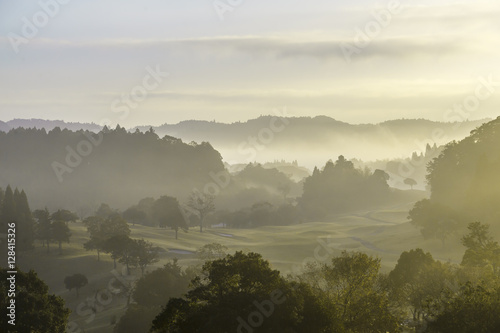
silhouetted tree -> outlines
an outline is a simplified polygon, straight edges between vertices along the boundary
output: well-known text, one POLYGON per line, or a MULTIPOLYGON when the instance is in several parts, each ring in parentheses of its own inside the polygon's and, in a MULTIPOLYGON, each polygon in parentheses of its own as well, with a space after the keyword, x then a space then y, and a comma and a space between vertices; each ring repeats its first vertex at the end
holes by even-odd
POLYGON ((412 178, 407 178, 404 180, 404 184, 409 185, 413 190, 413 186, 417 185, 417 182, 412 178))
POLYGON ((206 262, 203 268, 204 273, 191 281, 193 288, 186 294, 187 299, 177 298, 171 298, 161 312, 153 322, 152 332, 205 332, 209 333, 224 332, 252 332, 254 327, 263 332, 342 332, 332 309, 324 305, 321 299, 314 297, 312 291, 304 284, 288 282, 280 276, 279 272, 270 268, 269 262, 263 260, 259 254, 237 252, 224 258, 206 262), (256 325, 254 319, 248 320, 254 314, 261 317, 256 325))
POLYGON ((461 264, 464 266, 475 267, 490 267, 493 272, 497 273, 500 267, 500 245, 494 240, 489 231, 489 225, 478 222, 468 224, 469 233, 462 237, 462 243, 466 248, 461 264))
MULTIPOLYGON (((37 275, 32 269, 26 273, 16 267, 16 291, 15 304, 16 308, 15 321, 15 326, 8 324, 9 316, 4 313, 0 318, 0 326, 6 329, 10 327, 10 332, 46 332, 65 333, 70 310, 65 307, 64 300, 60 297, 48 293, 48 287, 37 275)), ((10 280, 6 279, 12 275, 7 273, 7 269, 0 269, 0 301, 0 307, 5 310, 10 304, 7 297, 10 286, 10 280)))
POLYGON ((67 223, 68 222, 74 222, 78 220, 79 219, 77 215, 74 213, 68 210, 64 209, 52 213, 51 218, 53 220, 63 221, 67 223))
POLYGON ((75 288, 77 299, 79 296, 79 289, 83 287, 88 284, 88 281, 86 276, 82 274, 78 273, 73 275, 65 277, 64 282, 66 288, 70 291, 75 288))
POLYGON ((147 266, 154 263, 158 262, 158 249, 154 247, 152 243, 143 239, 134 240, 134 245, 133 254, 137 259, 137 264, 141 270, 141 275, 144 275, 144 271, 147 266))
POLYGON ((62 254, 62 242, 69 242, 71 234, 70 230, 64 221, 58 221, 60 220, 52 222, 51 226, 52 232, 52 238, 56 241, 58 242, 59 249, 59 253, 62 254))
POLYGON ((200 225, 200 234, 203 230, 203 224, 207 215, 215 211, 215 203, 214 205, 215 196, 208 194, 203 194, 199 192, 192 192, 188 200, 187 204, 190 209, 195 211, 195 212, 198 217, 200 225))
POLYGON ((163 196, 156 200, 152 208, 155 217, 160 227, 169 227, 175 231, 175 239, 178 239, 178 234, 179 228, 187 232, 188 228, 187 224, 178 202, 176 198, 167 196, 163 196))
POLYGON ((217 243, 209 243, 211 244, 206 244, 198 249, 196 252, 199 258, 203 260, 212 260, 220 258, 226 255, 227 253, 228 248, 225 246, 221 244, 217 243))
POLYGON ((34 210, 33 215, 37 221, 36 220, 35 230, 36 238, 42 240, 44 246, 47 245, 47 253, 51 252, 50 251, 50 242, 53 241, 53 237, 50 214, 46 207, 44 210, 34 210))

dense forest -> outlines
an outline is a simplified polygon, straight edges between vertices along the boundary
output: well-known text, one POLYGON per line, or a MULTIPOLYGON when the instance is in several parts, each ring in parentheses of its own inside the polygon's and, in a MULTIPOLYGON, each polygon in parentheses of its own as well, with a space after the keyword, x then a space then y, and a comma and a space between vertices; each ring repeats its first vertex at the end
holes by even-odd
POLYGON ((422 228, 422 232, 425 236, 446 239, 458 231, 463 231, 469 222, 480 221, 491 224, 496 233, 500 230, 498 204, 500 197, 500 190, 497 184, 500 180, 498 171, 500 166, 500 118, 487 123, 472 131, 470 136, 458 142, 454 141, 446 145, 441 154, 429 163, 427 180, 431 190, 431 197, 418 202, 409 214, 412 222, 422 228))
POLYGON ((167 136, 161 138, 152 131, 130 133, 120 126, 113 130, 105 129, 96 134, 88 131, 73 131, 56 128, 48 132, 43 129, 14 129, 6 133, 0 132, 0 183, 4 188, 8 183, 28 190, 32 206, 55 209, 64 208, 75 210, 81 215, 89 214, 103 201, 115 206, 122 207, 128 202, 132 203, 146 196, 167 194, 186 195, 196 186, 200 187, 212 180, 209 174, 216 174, 224 169, 220 154, 207 143, 195 144, 185 144, 181 140, 167 136))

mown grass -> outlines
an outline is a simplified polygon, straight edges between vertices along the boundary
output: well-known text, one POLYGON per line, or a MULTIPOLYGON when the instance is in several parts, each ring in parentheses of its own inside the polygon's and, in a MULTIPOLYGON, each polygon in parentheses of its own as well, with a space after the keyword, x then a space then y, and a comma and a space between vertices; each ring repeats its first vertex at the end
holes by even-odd
MULTIPOLYGON (((388 272, 393 268, 402 251, 419 247, 431 252, 436 258, 458 262, 463 254, 461 249, 444 246, 438 241, 424 241, 418 230, 407 222, 408 206, 402 206, 398 209, 387 209, 337 217, 333 222, 322 222, 308 223, 290 226, 274 226, 251 229, 229 229, 225 228, 209 229, 201 233, 194 227, 187 233, 179 232, 179 239, 175 241, 174 232, 170 230, 138 225, 131 226, 131 238, 145 238, 164 250, 160 255, 160 261, 147 269, 150 271, 163 265, 174 258, 178 258, 182 266, 201 264, 195 254, 179 254, 168 250, 175 249, 193 252, 205 244, 216 242, 227 246, 230 254, 239 250, 259 252, 276 268, 286 275, 305 262, 306 258, 314 257, 316 251, 325 262, 343 250, 354 251, 362 251, 382 259, 382 270, 388 272), (325 257, 326 251, 320 246, 320 241, 330 244, 331 252, 329 258, 325 257)), ((63 244, 63 254, 58 254, 57 244, 51 244, 51 253, 47 255, 46 250, 38 242, 34 251, 22 254, 18 258, 22 270, 35 269, 39 275, 48 285, 51 292, 63 297, 68 307, 73 311, 71 318, 87 332, 112 332, 110 323, 113 316, 118 320, 126 309, 126 300, 124 296, 113 295, 110 303, 99 310, 93 321, 87 311, 85 315, 76 313, 78 306, 88 298, 94 298, 96 293, 107 289, 114 276, 112 259, 106 254, 101 254, 101 259, 97 262, 97 253, 83 250, 83 243, 88 240, 86 229, 81 222, 70 224, 72 235, 70 244, 63 244), (81 289, 79 299, 74 292, 65 291, 63 277, 76 273, 86 274, 90 284, 81 289)), ((132 274, 140 277, 140 270, 134 269, 132 274)), ((118 272, 123 267, 118 263, 118 272)))

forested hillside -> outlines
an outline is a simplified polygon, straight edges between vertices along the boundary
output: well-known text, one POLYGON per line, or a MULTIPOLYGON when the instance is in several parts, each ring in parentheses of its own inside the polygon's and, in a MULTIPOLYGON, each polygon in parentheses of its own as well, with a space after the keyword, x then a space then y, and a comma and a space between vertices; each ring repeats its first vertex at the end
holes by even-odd
POLYGON ((97 134, 91 132, 62 130, 57 128, 47 132, 43 129, 25 129, 21 128, 0 134, 0 186, 5 188, 7 184, 27 190, 32 207, 66 208, 74 210, 83 215, 94 211, 101 202, 105 202, 117 208, 129 205, 144 197, 171 194, 182 196, 191 192, 195 186, 201 187, 212 180, 211 176, 224 169, 220 155, 209 143, 193 144, 185 144, 181 140, 167 136, 161 138, 152 131, 129 133, 123 128, 118 127, 113 130, 105 129, 97 134))
POLYGON ((469 222, 480 221, 491 224, 494 229, 499 229, 499 223, 500 211, 497 206, 500 201, 500 189, 497 185, 500 181, 500 119, 500 117, 472 131, 470 136, 459 142, 452 142, 448 144, 440 155, 429 164, 427 179, 432 191, 430 200, 420 201, 410 213, 410 217, 414 223, 422 227, 424 234, 438 236, 446 238, 446 234, 453 233, 457 228, 464 228, 469 222))

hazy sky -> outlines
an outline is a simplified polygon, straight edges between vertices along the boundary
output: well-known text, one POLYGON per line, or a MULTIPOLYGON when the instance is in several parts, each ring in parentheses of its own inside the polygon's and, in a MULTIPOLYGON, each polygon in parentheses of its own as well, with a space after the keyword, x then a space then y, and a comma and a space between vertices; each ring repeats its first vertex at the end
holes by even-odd
POLYGON ((225 0, 221 1, 123 0, 65 0, 55 8, 56 0, 26 1, 0 0, 0 121, 16 118, 40 118, 102 123, 105 119, 128 127, 133 125, 172 123, 188 119, 199 119, 229 122, 253 118, 286 107, 291 115, 300 116, 324 115, 352 123, 378 122, 396 118, 425 118, 440 120, 474 119, 497 116, 500 109, 500 5, 497 1, 361 1, 225 0), (448 109, 465 101, 470 106, 462 114, 448 109), (494 83, 478 90, 480 98, 475 98, 481 77, 494 83), (156 74, 156 80, 148 73, 157 70, 170 75, 156 74), (359 31, 371 35, 359 39, 359 31), (380 15, 378 24, 373 13, 380 15))

